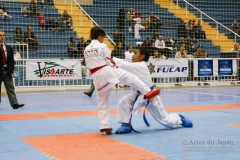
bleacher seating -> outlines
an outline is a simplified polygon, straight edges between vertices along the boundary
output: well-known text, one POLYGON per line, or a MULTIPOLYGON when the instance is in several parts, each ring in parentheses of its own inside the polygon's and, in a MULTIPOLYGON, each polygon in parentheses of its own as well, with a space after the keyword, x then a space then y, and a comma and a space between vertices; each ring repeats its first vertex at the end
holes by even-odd
MULTIPOLYGON (((7 43, 13 43, 13 34, 16 28, 16 27, 20 27, 23 34, 26 30, 26 26, 31 24, 32 30, 37 38, 39 45, 39 49, 36 51, 29 51, 29 58, 53 58, 57 59, 62 58, 68 58, 67 47, 67 42, 71 36, 76 38, 76 33, 69 28, 66 29, 65 32, 61 32, 49 30, 40 30, 40 29, 37 22, 37 18, 25 17, 22 15, 20 10, 21 8, 21 4, 24 2, 10 2, 4 1, 0 3, 3 4, 6 8, 9 13, 9 15, 14 16, 10 19, 1 19, 0 22, 0 28, 4 29, 7 35, 6 40, 7 43)), ((47 20, 50 15, 54 18, 59 18, 60 14, 58 13, 57 9, 50 6, 45 6, 47 7, 38 7, 37 11, 39 12, 43 12, 44 13, 45 21, 47 20)), ((28 3, 25 3, 27 7, 28 7, 28 3)))
MULTIPOLYGON (((240 7, 240 1, 234 0, 227 0, 229 1, 223 0, 218 0, 217 3, 214 1, 204 1, 204 4, 202 0, 195 0, 193 1, 189 1, 191 4, 198 8, 205 13, 217 21, 229 28, 231 28, 231 25, 235 19, 239 22, 238 23, 240 22, 240 16, 239 14, 240 10, 239 5, 240 7)), ((228 31, 221 28, 219 28, 220 30, 220 32, 225 32, 228 37, 232 39, 231 33, 228 31)), ((203 20, 209 23, 214 27, 216 27, 216 23, 215 23, 211 20, 207 18, 206 18, 203 20)), ((191 7, 188 8, 188 9, 200 17, 200 15, 197 10, 196 10, 191 7)), ((180 6, 185 7, 185 2, 183 1, 178 1, 178 3, 180 6)), ((238 42, 240 42, 240 38, 237 38, 238 42)), ((175 0, 173 1, 177 2, 177 0, 175 0)))
MULTIPOLYGON (((114 30, 117 26, 117 21, 118 13, 120 8, 124 8, 127 10, 132 7, 134 8, 136 12, 140 13, 142 17, 149 17, 152 11, 157 16, 161 18, 163 25, 159 32, 164 38, 164 39, 168 37, 174 39, 175 41, 179 39, 177 33, 177 25, 181 19, 175 17, 172 13, 170 13, 164 8, 160 8, 159 5, 154 4, 153 0, 142 1, 134 0, 130 1, 124 0, 119 1, 117 0, 112 0, 110 6, 108 5, 109 1, 105 0, 99 1, 94 1, 93 5, 81 5, 84 9, 96 22, 104 28, 112 38, 114 30)), ((135 40, 134 37, 133 32, 129 33, 128 30, 129 26, 125 20, 125 30, 124 28, 125 43, 131 45, 136 46, 136 42, 143 41, 148 37, 150 38, 153 33, 151 32, 140 32, 141 40, 135 40)), ((199 45, 208 46, 203 48, 209 55, 209 57, 217 57, 220 51, 220 47, 213 46, 210 40, 199 40, 199 45)))

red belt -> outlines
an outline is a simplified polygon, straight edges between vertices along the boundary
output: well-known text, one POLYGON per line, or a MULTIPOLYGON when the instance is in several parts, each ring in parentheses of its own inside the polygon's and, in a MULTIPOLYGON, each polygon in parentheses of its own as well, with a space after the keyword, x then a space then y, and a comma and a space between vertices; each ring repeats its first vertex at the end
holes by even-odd
POLYGON ((95 67, 97 68, 90 69, 91 74, 92 74, 104 67, 108 65, 102 65, 104 66, 95 67))

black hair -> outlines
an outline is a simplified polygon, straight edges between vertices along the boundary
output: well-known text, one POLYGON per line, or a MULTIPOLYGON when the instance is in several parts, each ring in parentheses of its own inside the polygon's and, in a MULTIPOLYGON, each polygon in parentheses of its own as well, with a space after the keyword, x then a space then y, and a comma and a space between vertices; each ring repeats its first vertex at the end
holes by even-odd
POLYGON ((104 30, 99 26, 96 26, 92 27, 90 32, 90 36, 92 40, 95 39, 96 39, 100 36, 106 36, 106 34, 104 30))
POLYGON ((143 47, 139 47, 141 48, 137 48, 140 50, 140 54, 145 56, 144 59, 145 57, 144 61, 148 61, 149 59, 149 51, 143 47))
POLYGON ((133 46, 131 45, 130 44, 127 48, 127 50, 131 48, 133 46))

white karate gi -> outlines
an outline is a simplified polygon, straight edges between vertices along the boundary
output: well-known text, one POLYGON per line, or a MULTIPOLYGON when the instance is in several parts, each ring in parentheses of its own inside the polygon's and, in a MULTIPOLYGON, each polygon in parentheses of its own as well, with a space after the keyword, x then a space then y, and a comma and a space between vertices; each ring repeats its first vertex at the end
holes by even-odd
MULTIPOLYGON (((126 95, 120 99, 119 104, 117 116, 117 122, 122 123, 129 123, 130 121, 131 113, 136 114, 138 114, 141 106, 146 104, 148 100, 144 100, 142 95, 140 95, 135 103, 134 102, 137 95, 137 91, 133 89, 133 91, 127 95, 126 95)), ((168 128, 174 128, 181 124, 182 124, 181 119, 178 114, 174 113, 168 114, 164 109, 163 105, 161 101, 160 95, 158 95, 153 101, 148 104, 147 108, 149 111, 158 122, 164 126, 168 128)), ((134 74, 138 77, 150 88, 153 84, 147 64, 144 62, 140 62, 130 63, 117 58, 113 58, 117 66, 134 74)))
POLYGON ((141 29, 145 29, 145 27, 141 25, 141 18, 133 18, 133 21, 137 22, 136 23, 134 27, 135 40, 136 39, 141 39, 139 32, 141 29))
MULTIPOLYGON (((119 68, 108 66, 106 66, 98 70, 94 73, 92 75, 93 82, 95 86, 97 94, 97 99, 99 114, 99 128, 101 129, 112 128, 110 127, 109 116, 109 108, 108 99, 112 88, 115 84, 119 83, 130 86, 139 91, 144 95, 149 92, 150 92, 150 88, 143 83, 137 76, 131 73, 119 68)), ((89 70, 94 68, 108 64, 110 62, 106 60, 106 57, 111 57, 110 55, 111 51, 108 48, 104 43, 101 43, 97 40, 92 40, 90 44, 85 48, 84 54, 86 65, 86 66, 89 70)))

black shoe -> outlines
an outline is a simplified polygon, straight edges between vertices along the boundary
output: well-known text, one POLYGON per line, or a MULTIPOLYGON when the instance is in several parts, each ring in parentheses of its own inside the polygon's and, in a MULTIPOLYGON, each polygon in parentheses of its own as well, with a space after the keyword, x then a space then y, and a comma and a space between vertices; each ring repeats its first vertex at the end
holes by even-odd
POLYGON ((88 92, 84 92, 84 94, 90 97, 92 96, 92 94, 88 92))
POLYGON ((12 109, 17 109, 23 107, 25 105, 23 104, 15 104, 11 106, 14 108, 12 109))

